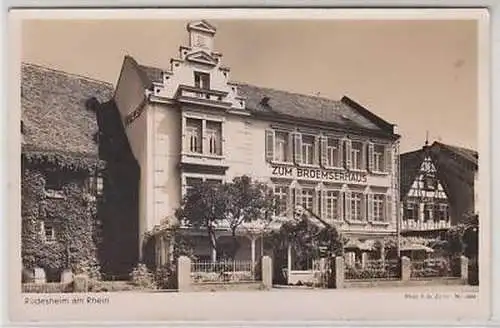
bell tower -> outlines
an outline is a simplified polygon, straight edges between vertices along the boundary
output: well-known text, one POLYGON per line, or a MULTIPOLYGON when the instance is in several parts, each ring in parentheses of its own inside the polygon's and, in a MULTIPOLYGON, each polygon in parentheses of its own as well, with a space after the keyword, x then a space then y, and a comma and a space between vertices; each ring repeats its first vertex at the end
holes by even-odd
POLYGON ((187 28, 189 35, 189 46, 193 51, 198 50, 202 50, 208 53, 212 53, 214 48, 214 37, 216 32, 216 28, 207 22, 203 20, 201 21, 193 22, 188 24, 187 28))

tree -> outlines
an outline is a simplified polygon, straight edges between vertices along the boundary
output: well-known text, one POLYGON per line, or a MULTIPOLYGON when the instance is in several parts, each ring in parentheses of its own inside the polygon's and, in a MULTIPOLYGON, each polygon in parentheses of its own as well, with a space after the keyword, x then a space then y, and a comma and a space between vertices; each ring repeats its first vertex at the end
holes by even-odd
POLYGON ((258 220, 265 223, 270 222, 276 206, 275 198, 272 189, 266 184, 253 181, 250 177, 246 176, 234 178, 232 182, 225 184, 225 194, 227 198, 227 212, 225 218, 230 226, 233 241, 232 246, 229 252, 229 257, 234 258, 239 247, 239 244, 236 235, 237 230, 243 224, 258 220))
POLYGON ((221 250, 217 242, 215 231, 217 226, 228 226, 231 232, 233 241, 228 253, 229 257, 234 258, 239 246, 236 234, 239 227, 246 223, 258 220, 265 222, 270 221, 275 207, 274 197, 271 189, 266 184, 253 181, 249 176, 236 177, 233 181, 222 184, 216 184, 208 182, 201 182, 189 189, 182 202, 181 207, 177 210, 176 215, 182 224, 190 227, 207 229, 207 233, 213 247, 218 250, 221 250))
POLYGON ((303 267, 309 263, 305 262, 311 259, 328 258, 332 259, 336 256, 340 256, 343 251, 343 239, 335 227, 323 221, 316 216, 309 213, 313 218, 305 213, 297 216, 294 220, 283 223, 278 231, 271 231, 268 235, 267 241, 268 247, 272 248, 274 253, 274 265, 275 278, 277 283, 284 283, 284 278, 282 275, 282 269, 286 265, 287 251, 288 246, 291 246, 292 250, 295 254, 293 261, 293 267, 303 267))
POLYGON ((228 208, 228 199, 226 195, 226 189, 224 185, 205 182, 200 182, 191 187, 182 200, 181 206, 176 212, 176 216, 183 225, 194 228, 202 228, 206 229, 212 248, 217 249, 216 228, 219 223, 225 219, 228 208))
POLYGON ((464 255, 470 258, 477 257, 478 251, 478 240, 479 228, 478 215, 470 213, 466 213, 463 221, 455 226, 451 227, 448 231, 446 235, 448 250, 451 254, 458 255, 464 255))

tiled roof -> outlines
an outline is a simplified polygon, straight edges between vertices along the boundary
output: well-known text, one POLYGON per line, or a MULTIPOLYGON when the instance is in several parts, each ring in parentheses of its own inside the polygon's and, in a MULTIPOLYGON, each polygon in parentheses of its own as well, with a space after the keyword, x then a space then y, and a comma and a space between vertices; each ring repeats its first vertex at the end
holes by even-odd
MULTIPOLYGON (((345 96, 342 100, 336 100, 315 96, 301 94, 268 88, 237 82, 231 82, 238 87, 238 94, 246 99, 246 109, 254 113, 261 114, 267 114, 318 121, 319 122, 338 125, 344 128, 363 129, 392 134, 392 125, 367 110, 345 96), (263 104, 263 98, 268 98, 267 105, 263 104)), ((154 67, 137 64, 149 81, 161 83, 164 70, 154 67)))
POLYGON ((355 128, 360 128, 378 130, 379 126, 342 101, 333 100, 321 97, 306 95, 240 83, 234 83, 237 85, 239 94, 246 98, 246 106, 249 111, 280 114, 298 118, 314 119, 323 122, 332 123, 355 128), (267 103, 262 102, 263 98, 268 98, 267 103))
POLYGON ((163 70, 158 68, 154 67, 139 65, 139 68, 144 71, 148 79, 152 82, 158 83, 162 83, 163 81, 163 70))
POLYGON ((478 152, 474 150, 462 147, 454 146, 438 142, 434 142, 433 146, 443 148, 456 155, 463 158, 464 159, 477 166, 478 164, 478 152))
POLYGON ((53 152, 60 152, 94 157, 98 157, 98 147, 94 136, 98 129, 95 112, 87 108, 87 101, 93 97, 102 102, 111 99, 113 92, 112 84, 32 64, 23 63, 21 69, 21 96, 22 118, 24 134, 23 150, 31 150, 53 152))

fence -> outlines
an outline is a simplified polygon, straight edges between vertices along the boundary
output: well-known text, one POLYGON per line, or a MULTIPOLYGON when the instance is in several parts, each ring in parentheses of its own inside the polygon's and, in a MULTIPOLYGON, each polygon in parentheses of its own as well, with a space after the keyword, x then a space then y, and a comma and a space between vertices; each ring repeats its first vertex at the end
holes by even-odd
POLYGON ((395 279, 399 279, 401 275, 400 260, 368 260, 364 262, 356 262, 352 264, 345 263, 345 279, 348 280, 376 279, 383 279, 388 280, 395 279))
POLYGON ((432 258, 434 259, 416 260, 411 260, 411 266, 410 279, 420 279, 442 277, 460 277, 460 268, 458 264, 458 259, 456 260, 451 259, 447 258, 432 258))
POLYGON ((196 283, 203 282, 251 282, 256 281, 256 264, 251 261, 221 261, 219 262, 195 262, 191 263, 191 275, 192 281, 196 283))

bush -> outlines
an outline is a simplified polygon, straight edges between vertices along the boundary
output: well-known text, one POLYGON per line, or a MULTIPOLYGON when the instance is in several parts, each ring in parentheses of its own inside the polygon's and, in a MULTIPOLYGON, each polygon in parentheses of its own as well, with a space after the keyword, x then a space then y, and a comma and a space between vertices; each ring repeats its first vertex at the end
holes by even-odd
POLYGON ((148 289, 155 289, 156 287, 155 283, 154 276, 149 270, 145 264, 139 263, 133 270, 130 275, 131 281, 133 285, 143 288, 148 289))
POLYGON ((95 292, 93 293, 104 292, 109 292, 130 291, 138 288, 131 284, 131 282, 127 281, 93 281, 89 288, 89 292, 95 292))
POLYGON ((166 264, 157 268, 154 274, 154 280, 157 287, 161 289, 177 289, 177 269, 174 264, 170 265, 166 264))
POLYGON ((72 292, 73 288, 72 283, 67 284, 55 283, 22 283, 22 292, 25 293, 65 293, 72 292))

